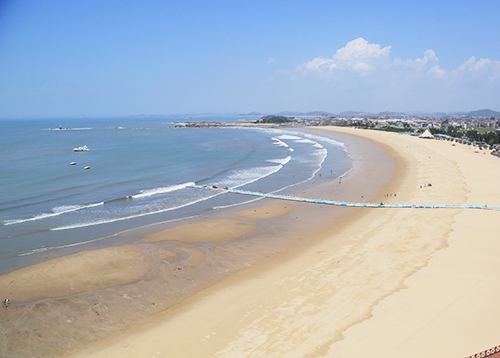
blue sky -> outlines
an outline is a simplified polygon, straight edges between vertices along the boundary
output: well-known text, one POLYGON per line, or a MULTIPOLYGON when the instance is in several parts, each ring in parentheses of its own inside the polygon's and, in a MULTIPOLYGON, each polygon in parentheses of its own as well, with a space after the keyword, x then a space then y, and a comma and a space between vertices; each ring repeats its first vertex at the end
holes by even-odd
POLYGON ((111 117, 141 114, 278 112, 319 110, 337 113, 348 110, 376 112, 385 111, 467 111, 485 108, 500 110, 500 1, 425 1, 216 1, 120 1, 0 0, 0 118, 111 117))

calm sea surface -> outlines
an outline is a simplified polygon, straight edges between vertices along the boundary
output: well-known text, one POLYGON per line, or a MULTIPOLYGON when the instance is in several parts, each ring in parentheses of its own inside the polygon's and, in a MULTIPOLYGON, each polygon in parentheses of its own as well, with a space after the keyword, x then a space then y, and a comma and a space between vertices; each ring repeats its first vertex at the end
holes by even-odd
MULTIPOLYGON (((342 143, 330 139, 288 130, 236 128, 175 128, 175 122, 183 122, 182 118, 118 118, 113 119, 31 120, 0 121, 0 274, 9 271, 26 257, 64 248, 81 246, 93 242, 109 240, 114 234, 131 228, 198 215, 247 202, 255 199, 248 197, 189 188, 190 184, 212 185, 266 192, 290 192, 299 184, 306 183, 320 173, 341 175, 350 169, 351 162, 342 143), (88 145, 89 152, 74 152, 73 147, 88 145)), ((239 117, 210 118, 204 120, 236 122, 239 117)))

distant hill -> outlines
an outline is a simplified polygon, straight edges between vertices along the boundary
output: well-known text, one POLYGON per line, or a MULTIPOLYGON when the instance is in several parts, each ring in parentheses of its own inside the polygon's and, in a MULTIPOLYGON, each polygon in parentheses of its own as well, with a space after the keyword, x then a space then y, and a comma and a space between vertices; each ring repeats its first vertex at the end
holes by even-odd
POLYGON ((386 111, 375 114, 371 113, 364 112, 348 111, 340 113, 339 116, 383 116, 385 115, 394 117, 395 116, 410 116, 433 117, 450 117, 454 116, 459 117, 487 117, 485 118, 493 117, 500 118, 500 113, 492 110, 487 109, 478 110, 469 112, 433 112, 419 111, 397 112, 386 111))
POLYGON ((276 115, 281 116, 320 116, 324 114, 329 115, 331 115, 332 114, 325 111, 311 111, 307 112, 289 111, 281 111, 283 112, 276 113, 276 115))
POLYGON ((305 116, 317 116, 328 115, 332 115, 332 114, 325 111, 312 111, 304 113, 305 116))
POLYGON ((386 111, 376 114, 379 116, 406 116, 409 114, 402 112, 397 112, 386 111))
POLYGON ((257 112, 253 111, 255 112, 251 112, 246 114, 240 114, 243 116, 262 116, 265 114, 257 112))
POLYGON ((463 115, 463 113, 459 112, 435 112, 417 111, 409 111, 411 112, 407 112, 407 115, 415 116, 428 117, 443 117, 456 116, 463 115))
POLYGON ((417 111, 413 111, 405 112, 406 115, 410 115, 426 117, 484 117, 488 118, 493 117, 500 118, 500 113, 489 109, 483 109, 469 112, 435 112, 417 111))
POLYGON ((367 116, 374 116, 377 114, 367 112, 353 111, 346 111, 339 113, 338 116, 348 116, 346 117, 358 116, 362 117, 367 116))
POLYGON ((274 114, 277 116, 299 116, 304 114, 302 112, 290 111, 284 111, 280 112, 274 114))
POLYGON ((495 111, 488 109, 482 109, 480 110, 472 111, 465 114, 472 117, 493 117, 500 118, 500 112, 495 111))

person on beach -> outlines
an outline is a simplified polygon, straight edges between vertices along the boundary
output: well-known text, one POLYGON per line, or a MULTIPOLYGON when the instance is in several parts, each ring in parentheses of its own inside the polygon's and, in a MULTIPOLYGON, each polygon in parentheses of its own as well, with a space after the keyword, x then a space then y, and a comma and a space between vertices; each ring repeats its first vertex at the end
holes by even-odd
POLYGON ((3 306, 4 308, 8 308, 10 304, 10 302, 9 298, 6 298, 3 302, 3 306))

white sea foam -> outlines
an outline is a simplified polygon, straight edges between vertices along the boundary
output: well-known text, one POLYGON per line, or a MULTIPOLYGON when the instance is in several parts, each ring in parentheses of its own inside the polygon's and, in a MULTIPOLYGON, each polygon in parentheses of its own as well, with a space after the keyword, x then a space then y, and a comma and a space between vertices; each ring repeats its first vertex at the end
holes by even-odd
POLYGON ((64 214, 73 212, 85 209, 99 206, 104 205, 104 202, 98 202, 100 203, 95 203, 84 205, 69 205, 56 207, 52 209, 52 213, 43 213, 30 218, 25 219, 7 220, 2 225, 13 225, 33 221, 40 220, 61 215, 64 214))
MULTIPOLYGON (((276 137, 280 139, 285 139, 302 140, 305 136, 305 138, 312 139, 317 142, 321 142, 330 144, 331 145, 337 146, 345 148, 345 143, 337 141, 337 140, 331 138, 320 136, 315 135, 308 133, 289 132, 289 133, 293 133, 295 135, 284 134, 280 136, 276 137)), ((280 133, 282 133, 281 130, 280 133)))
POLYGON ((135 228, 124 230, 111 235, 96 238, 84 241, 73 243, 58 245, 47 247, 43 246, 40 248, 25 251, 18 254, 18 256, 25 256, 38 253, 55 249, 58 249, 78 246, 99 241, 113 236, 117 236, 124 233, 150 226, 168 223, 190 218, 194 218, 197 216, 190 216, 188 217, 178 218, 154 223, 135 228))
POLYGON ((296 140, 295 142, 300 143, 313 144, 313 145, 318 143, 309 139, 298 139, 300 140, 296 140))
POLYGON ((282 164, 275 166, 257 167, 236 171, 232 172, 228 177, 215 184, 216 185, 222 187, 227 187, 236 188, 255 182, 279 171, 283 166, 282 164))
POLYGON ((54 207, 52 210, 54 214, 61 214, 74 211, 80 210, 83 207, 80 205, 62 205, 64 206, 54 207))
POLYGON ((321 164, 322 164, 328 153, 328 150, 326 148, 322 148, 317 150, 314 152, 314 155, 322 157, 321 164))
MULTIPOLYGON (((271 167, 266 167, 254 168, 251 170, 245 170, 234 174, 228 178, 237 181, 242 178, 248 179, 245 181, 243 181, 239 184, 228 185, 229 181, 218 184, 220 186, 225 186, 230 187, 233 189, 252 183, 261 179, 277 172, 282 168, 284 164, 288 163, 291 159, 291 157, 280 159, 276 159, 276 161, 282 161, 283 163, 277 166, 271 167)), ((238 203, 220 206, 214 207, 216 210, 229 208, 235 206, 241 205, 247 203, 248 203, 263 199, 262 198, 258 198, 256 199, 249 200, 242 203, 238 203)))
POLYGON ((183 189, 191 185, 195 185, 194 181, 182 184, 169 186, 167 187, 159 187, 154 189, 146 190, 141 191, 140 193, 132 196, 133 199, 136 199, 148 197, 160 194, 163 194, 183 189))
POLYGON ((288 147, 290 146, 286 143, 277 138, 273 137, 272 136, 272 140, 275 141, 275 145, 276 144, 283 147, 288 147))
POLYGON ((43 247, 43 246, 40 248, 34 249, 24 252, 19 253, 18 256, 24 256, 32 254, 44 252, 49 250, 52 248, 43 247))
POLYGON ((86 244, 94 242, 99 241, 105 238, 106 237, 101 237, 103 238, 98 238, 81 242, 74 243, 61 245, 57 245, 52 247, 47 247, 43 246, 40 248, 30 250, 22 252, 19 253, 18 256, 27 256, 33 254, 39 253, 55 249, 58 249, 72 247, 86 244))
POLYGON ((298 140, 302 139, 301 137, 287 134, 283 134, 277 137, 277 138, 281 140, 298 140))
MULTIPOLYGON (((235 188, 252 183, 279 171, 284 165, 280 164, 275 166, 262 167, 258 167, 242 170, 232 172, 228 177, 216 183, 209 185, 214 185, 223 187, 225 186, 235 188)), ((224 193, 221 192, 208 197, 204 197, 178 206, 161 209, 153 211, 143 212, 122 217, 118 217, 101 220, 94 220, 53 228, 50 231, 56 231, 74 229, 91 226, 111 223, 145 216, 179 209, 213 197, 224 193)), ((188 183, 162 188, 153 189, 133 196, 133 198, 149 196, 182 189, 190 185, 194 185, 196 183, 190 182, 188 183)), ((291 158, 288 157, 281 159, 285 165, 291 158)))
POLYGON ((179 209, 188 206, 208 199, 220 195, 224 192, 216 192, 215 194, 210 196, 204 197, 173 207, 166 208, 153 211, 137 213, 129 216, 112 218, 111 219, 97 220, 90 221, 78 223, 71 225, 63 226, 50 229, 52 231, 57 231, 73 229, 85 227, 110 223, 127 220, 140 217, 166 212, 179 209))
POLYGON ((92 130, 95 128, 88 127, 85 127, 81 128, 46 128, 41 130, 50 131, 61 131, 78 130, 92 130))
POLYGON ((291 159, 291 156, 288 156, 288 157, 280 159, 269 159, 268 162, 270 162, 283 165, 287 164, 291 159))
POLYGON ((315 137, 314 139, 318 141, 325 142, 331 145, 333 145, 339 147, 345 148, 345 143, 337 141, 333 139, 325 137, 315 137))

